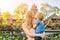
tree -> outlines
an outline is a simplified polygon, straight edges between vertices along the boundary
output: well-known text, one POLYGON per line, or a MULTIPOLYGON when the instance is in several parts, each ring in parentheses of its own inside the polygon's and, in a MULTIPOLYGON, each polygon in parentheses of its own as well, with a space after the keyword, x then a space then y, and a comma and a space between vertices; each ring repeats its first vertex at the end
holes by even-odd
POLYGON ((5 20, 11 15, 10 12, 7 11, 2 13, 2 18, 5 20))
POLYGON ((59 12, 59 8, 57 7, 53 7, 52 9, 52 13, 53 12, 56 14, 60 13, 59 12))
POLYGON ((16 13, 21 14, 19 13, 25 14, 27 11, 27 5, 22 3, 13 11, 16 13))
POLYGON ((22 19, 24 19, 24 16, 28 10, 27 9, 27 5, 23 3, 22 3, 14 10, 15 14, 15 17, 22 19))
POLYGON ((45 17, 46 16, 51 12, 52 6, 51 6, 48 4, 42 4, 40 9, 41 9, 42 12, 45 13, 45 17))
POLYGON ((15 20, 20 19, 19 14, 15 13, 14 16, 14 18, 17 19, 15 20))

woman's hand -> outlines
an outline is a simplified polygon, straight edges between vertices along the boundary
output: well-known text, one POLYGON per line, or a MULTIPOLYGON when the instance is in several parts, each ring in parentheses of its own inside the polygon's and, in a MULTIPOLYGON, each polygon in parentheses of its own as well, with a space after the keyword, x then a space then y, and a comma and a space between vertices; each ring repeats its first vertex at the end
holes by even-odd
POLYGON ((40 33, 40 37, 44 39, 45 37, 45 32, 41 34, 40 33))

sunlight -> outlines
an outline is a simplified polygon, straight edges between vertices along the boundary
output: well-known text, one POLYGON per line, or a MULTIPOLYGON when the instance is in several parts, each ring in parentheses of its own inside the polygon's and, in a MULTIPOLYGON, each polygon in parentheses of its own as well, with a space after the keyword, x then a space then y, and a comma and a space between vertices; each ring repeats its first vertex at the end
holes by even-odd
POLYGON ((55 2, 57 1, 52 0, 54 1, 48 0, 50 1, 46 0, 42 1, 43 0, 31 0, 33 1, 29 0, 0 0, 0 8, 1 12, 3 12, 7 11, 11 12, 11 15, 13 13, 17 6, 21 3, 26 3, 28 5, 28 9, 30 9, 33 3, 34 4, 35 3, 37 5, 38 9, 39 12, 40 10, 40 5, 43 3, 47 3, 52 5, 53 7, 53 5, 56 6, 60 7, 59 4, 60 4, 59 1, 60 0, 57 0, 58 3, 55 2))
POLYGON ((1 0, 0 3, 0 7, 2 12, 7 11, 9 8, 9 1, 7 0, 1 0))

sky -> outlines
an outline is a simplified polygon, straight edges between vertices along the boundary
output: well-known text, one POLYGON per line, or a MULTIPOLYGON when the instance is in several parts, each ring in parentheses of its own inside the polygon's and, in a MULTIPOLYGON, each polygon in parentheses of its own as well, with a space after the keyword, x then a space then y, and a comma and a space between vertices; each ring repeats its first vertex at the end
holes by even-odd
POLYGON ((53 6, 56 6, 60 8, 60 0, 0 0, 0 11, 3 12, 8 11, 12 14, 13 14, 15 9, 18 5, 22 3, 26 3, 28 6, 28 8, 29 10, 34 3, 37 5, 39 11, 40 9, 40 5, 43 3, 47 3, 53 6))

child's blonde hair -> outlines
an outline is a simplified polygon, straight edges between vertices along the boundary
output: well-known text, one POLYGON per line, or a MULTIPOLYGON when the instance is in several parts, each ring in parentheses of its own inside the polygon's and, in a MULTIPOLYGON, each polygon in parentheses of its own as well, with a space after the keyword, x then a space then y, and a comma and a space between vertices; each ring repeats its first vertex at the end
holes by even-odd
POLYGON ((36 15, 38 19, 42 20, 44 17, 43 13, 41 12, 37 12, 36 15))

